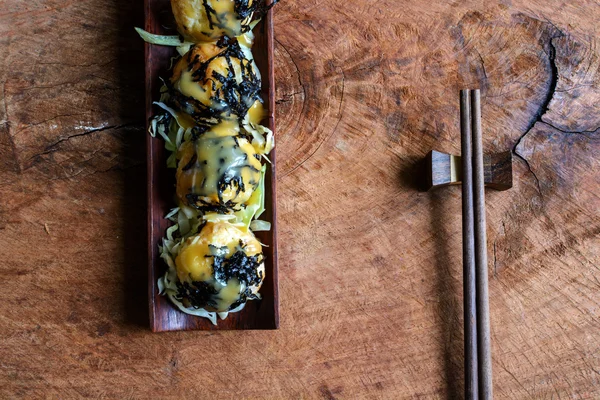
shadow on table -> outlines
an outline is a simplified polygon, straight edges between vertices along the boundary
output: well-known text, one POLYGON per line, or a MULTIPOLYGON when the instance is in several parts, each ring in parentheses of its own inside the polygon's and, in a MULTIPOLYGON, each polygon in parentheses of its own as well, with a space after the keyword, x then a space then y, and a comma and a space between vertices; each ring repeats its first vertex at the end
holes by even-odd
MULTIPOLYGON (((456 187, 445 187, 432 190, 426 194, 430 201, 429 222, 435 250, 434 254, 436 274, 435 286, 437 295, 438 305, 437 313, 440 322, 438 335, 441 339, 440 347, 443 351, 444 378, 446 385, 446 398, 451 399, 463 398, 463 375, 464 367, 462 362, 463 358, 463 332, 460 315, 462 309, 458 301, 461 288, 459 283, 463 278, 453 279, 449 263, 451 258, 450 245, 450 234, 447 228, 451 222, 451 217, 448 213, 447 201, 453 197, 449 194, 457 190, 456 187)), ((402 187, 423 192, 427 190, 426 169, 426 163, 424 159, 413 158, 412 160, 403 160, 404 167, 399 172, 399 183, 402 187)))
POLYGON ((114 0, 114 7, 118 14, 117 27, 117 50, 119 89, 115 96, 115 101, 119 102, 120 118, 124 127, 119 130, 122 143, 122 151, 120 155, 124 160, 124 167, 122 171, 123 184, 121 209, 123 238, 123 282, 124 316, 127 325, 134 325, 141 328, 149 329, 147 282, 148 274, 146 212, 147 187, 146 170, 144 66, 144 46, 142 41, 134 30, 135 26, 144 26, 144 1, 130 1, 114 0))

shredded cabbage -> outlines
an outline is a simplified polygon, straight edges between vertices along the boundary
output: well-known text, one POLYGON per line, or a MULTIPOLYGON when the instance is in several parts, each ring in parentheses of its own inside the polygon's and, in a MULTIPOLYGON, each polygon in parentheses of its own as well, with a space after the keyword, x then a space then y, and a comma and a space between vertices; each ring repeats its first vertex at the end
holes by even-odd
POLYGON ((165 217, 165 219, 171 219, 171 217, 178 213, 180 209, 179 207, 174 207, 165 217))
POLYGON ((152 118, 150 122, 150 126, 148 129, 149 134, 153 137, 156 137, 157 124, 157 120, 156 117, 154 118, 152 118))
MULTIPOLYGON (((162 108, 170 114, 177 122, 180 128, 183 125, 179 119, 180 118, 178 113, 173 109, 165 104, 165 103, 161 101, 157 102, 156 101, 152 103, 162 108)), ((170 143, 173 144, 170 139, 169 140, 170 143)))
POLYGON ((174 240, 173 237, 173 233, 178 230, 179 226, 176 224, 167 229, 166 234, 167 238, 170 240, 174 240))
POLYGON ((163 277, 159 278, 157 282, 159 293, 159 295, 163 295, 165 291, 166 288, 165 287, 163 277))
POLYGON ((212 212, 203 215, 202 218, 205 221, 210 222, 214 222, 229 221, 236 218, 236 216, 232 214, 220 214, 212 212))
POLYGON ((181 146, 185 130, 183 127, 179 127, 178 131, 177 131, 175 144, 178 150, 180 146, 181 146))
POLYGON ((248 229, 251 223, 252 219, 257 218, 264 210, 264 177, 266 170, 266 165, 263 165, 261 169, 261 175, 258 187, 256 189, 252 194, 247 202, 245 208, 235 213, 236 219, 236 223, 248 229))
POLYGON ((272 131, 267 127, 249 122, 249 117, 247 114, 242 123, 245 130, 252 135, 253 139, 251 143, 257 153, 262 156, 270 162, 266 156, 274 147, 274 136, 272 131))
POLYGON ((250 229, 253 231, 269 231, 271 228, 271 223, 267 221, 261 220, 255 220, 250 223, 250 229))
POLYGON ((246 303, 247 302, 244 302, 234 309, 229 311, 223 312, 218 312, 217 314, 222 320, 226 318, 228 318, 227 317, 229 313, 233 313, 241 311, 245 307, 246 303))
POLYGON ((190 221, 187 217, 183 211, 179 211, 177 217, 177 226, 178 224, 180 234, 183 235, 187 234, 190 231, 191 227, 190 221))
POLYGON ((184 128, 181 120, 182 116, 173 109, 161 101, 152 103, 157 105, 167 112, 166 113, 160 114, 152 118, 149 129, 150 136, 156 137, 157 132, 165 141, 165 149, 171 152, 167 160, 167 167, 172 168, 177 168, 177 151, 183 143, 190 140, 192 128, 184 128), (170 124, 167 124, 166 119, 169 114, 173 117, 170 124))
POLYGON ((186 43, 186 44, 179 46, 176 49, 180 56, 184 56, 189 50, 193 44, 186 43))
POLYGON ((189 48, 194 44, 190 42, 182 42, 179 36, 175 35, 159 35, 150 33, 140 28, 135 27, 136 32, 138 33, 143 40, 149 43, 157 45, 169 46, 176 47, 179 54, 182 56, 188 52, 189 48))
POLYGON ((155 138, 157 133, 165 140, 165 147, 169 146, 171 149, 173 146, 173 144, 166 129, 166 125, 164 120, 166 114, 161 114, 154 117, 151 122, 149 129, 149 133, 155 138))
POLYGON ((198 210, 195 209, 189 206, 183 205, 180 207, 182 211, 186 216, 188 219, 194 218, 198 216, 198 210))
POLYGON ((180 301, 176 299, 175 295, 168 293, 169 298, 179 309, 185 313, 209 319, 213 325, 217 325, 216 312, 209 312, 202 308, 196 309, 192 307, 188 308, 183 305, 180 301))
POLYGON ((183 44, 179 36, 175 35, 159 35, 150 33, 140 28, 135 27, 136 32, 138 33, 143 40, 149 43, 158 45, 173 46, 179 46, 183 44))
POLYGON ((265 209, 265 198, 264 194, 265 190, 265 181, 266 165, 263 165, 262 169, 261 170, 261 176, 259 184, 259 187, 256 189, 260 191, 260 199, 259 206, 254 217, 256 219, 260 217, 264 211, 265 209))

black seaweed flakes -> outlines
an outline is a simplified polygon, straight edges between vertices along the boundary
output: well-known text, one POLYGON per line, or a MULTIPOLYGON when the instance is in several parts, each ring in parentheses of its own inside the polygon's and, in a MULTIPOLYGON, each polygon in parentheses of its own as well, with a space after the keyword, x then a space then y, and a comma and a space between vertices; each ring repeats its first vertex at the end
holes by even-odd
POLYGON ((224 202, 222 200, 216 203, 211 202, 207 202, 202 195, 190 193, 186 195, 187 202, 190 206, 204 213, 213 212, 220 214, 227 214, 232 211, 239 211, 237 205, 231 200, 224 202))
POLYGON ((201 126, 194 126, 191 131, 191 138, 194 142, 195 141, 200 138, 203 134, 210 130, 211 125, 203 125, 201 126))
POLYGON ((207 306, 216 307, 217 305, 213 297, 218 294, 217 290, 213 286, 206 282, 200 281, 193 281, 191 284, 187 282, 178 282, 176 283, 178 291, 176 299, 183 302, 185 300, 190 303, 190 305, 196 309, 202 308, 207 306))
POLYGON ((259 273, 258 269, 265 257, 260 253, 249 257, 242 249, 237 251, 229 258, 213 256, 213 267, 215 278, 219 281, 227 283, 231 279, 236 279, 247 287, 255 286, 261 283, 263 278, 262 273, 259 273))
MULTIPOLYGON (((236 19, 242 21, 254 14, 254 18, 259 19, 263 17, 279 0, 273 0, 268 6, 265 0, 253 0, 250 5, 250 0, 234 0, 234 9, 236 19)), ((203 3, 209 24, 210 29, 213 30, 215 26, 226 31, 230 31, 226 24, 226 14, 220 15, 208 4, 208 0, 203 0, 203 3)), ((250 24, 241 24, 241 32, 231 32, 229 33, 237 35, 246 32, 250 30, 250 24)), ((209 32, 204 34, 210 36, 209 32)))
POLYGON ((192 79, 205 84, 210 81, 213 94, 210 100, 219 107, 212 107, 193 98, 184 95, 176 89, 171 82, 166 82, 169 93, 169 104, 190 114, 196 122, 202 125, 211 125, 217 123, 233 114, 242 119, 256 100, 260 101, 261 80, 255 72, 253 66, 253 60, 246 57, 237 40, 231 39, 229 46, 219 53, 204 62, 200 62, 197 56, 192 61, 188 55, 188 70, 192 71, 192 79), (206 76, 209 64, 216 59, 224 57, 227 64, 226 75, 213 71, 210 76, 206 76), (242 79, 239 84, 236 80, 235 70, 232 59, 239 60, 242 79), (217 88, 217 81, 221 86, 217 88))
MULTIPOLYGON (((206 258, 213 258, 213 265, 214 276, 217 281, 227 284, 231 279, 235 279, 241 284, 245 286, 245 290, 240 294, 240 298, 228 308, 233 309, 250 300, 258 299, 258 296, 253 293, 252 287, 259 285, 264 278, 264 274, 258 269, 264 261, 264 255, 261 253, 250 256, 244 252, 244 244, 240 239, 240 247, 231 257, 227 258, 228 248, 225 246, 221 247, 209 245, 211 255, 205 255, 206 258)), ((184 282, 177 282, 178 292, 176 298, 180 301, 187 303, 197 309, 205 307, 217 307, 217 303, 214 299, 218 298, 219 292, 215 289, 214 284, 202 281, 192 281, 192 283, 184 282)))
POLYGON ((209 27, 211 30, 214 29, 213 15, 217 17, 217 14, 215 10, 208 4, 208 0, 203 0, 203 5, 205 9, 207 17, 209 23, 209 27))
POLYGON ((182 171, 186 171, 193 167, 197 160, 197 155, 195 152, 193 155, 185 166, 182 167, 182 171))
POLYGON ((226 190, 230 188, 236 188, 236 197, 241 192, 245 191, 245 185, 241 176, 237 174, 225 173, 221 177, 217 183, 217 188, 219 199, 222 202, 222 193, 226 190))
POLYGON ((243 20, 245 19, 254 13, 254 18, 259 19, 263 17, 279 0, 273 0, 271 4, 267 5, 265 0, 253 0, 251 5, 249 0, 234 0, 234 10, 237 15, 237 19, 243 20))

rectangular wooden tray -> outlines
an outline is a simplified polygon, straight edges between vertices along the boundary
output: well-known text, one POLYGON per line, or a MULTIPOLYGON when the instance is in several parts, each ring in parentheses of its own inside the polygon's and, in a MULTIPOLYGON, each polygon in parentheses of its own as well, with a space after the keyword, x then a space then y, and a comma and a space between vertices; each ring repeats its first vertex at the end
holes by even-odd
MULTIPOLYGON (((176 309, 167 298, 158 294, 157 279, 165 273, 167 266, 160 257, 158 247, 171 223, 163 217, 175 206, 174 197, 175 170, 166 168, 167 153, 162 138, 147 136, 148 221, 148 253, 149 263, 148 284, 150 327, 155 332, 185 330, 277 329, 279 322, 277 262, 275 149, 270 153, 269 157, 273 164, 267 167, 265 187, 266 194, 265 203, 266 211, 260 218, 271 222, 273 228, 268 232, 256 232, 257 238, 269 247, 264 246, 266 277, 261 289, 262 300, 249 302, 241 312, 231 314, 224 320, 219 319, 216 327, 207 319, 186 314, 176 309)), ((268 115, 263 123, 275 132, 274 119, 274 92, 273 52, 274 43, 271 10, 254 29, 255 41, 253 48, 254 57, 262 76, 262 95, 268 115)), ((168 71, 170 60, 176 53, 172 48, 152 45, 145 43, 145 54, 146 116, 148 121, 156 110, 151 103, 159 98, 160 78, 167 79, 170 75, 168 71)), ((162 25, 166 15, 171 16, 170 0, 145 0, 145 30, 152 33, 174 35, 174 31, 166 32, 162 25)))

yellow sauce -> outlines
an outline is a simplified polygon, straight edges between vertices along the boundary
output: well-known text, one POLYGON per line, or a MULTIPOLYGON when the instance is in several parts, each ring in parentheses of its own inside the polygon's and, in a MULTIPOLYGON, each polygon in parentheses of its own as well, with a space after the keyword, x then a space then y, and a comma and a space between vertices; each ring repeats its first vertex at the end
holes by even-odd
POLYGON ((204 85, 200 84, 192 79, 192 71, 184 71, 177 82, 176 87, 180 92, 186 96, 191 97, 197 100, 206 105, 210 106, 212 102, 211 102, 210 98, 212 94, 212 91, 204 85))
POLYGON ((257 99, 248 111, 248 115, 249 121, 250 122, 254 124, 258 124, 266 117, 266 113, 264 109, 263 104, 259 101, 257 99))
POLYGON ((256 153, 255 149, 247 139, 237 136, 239 129, 232 121, 224 121, 199 137, 195 142, 186 142, 180 147, 178 168, 176 175, 176 192, 179 199, 183 204, 200 207, 209 205, 218 206, 229 202, 235 206, 246 202, 257 187, 260 180, 260 173, 261 165, 260 160, 255 157, 256 153), (197 200, 196 204, 191 202, 188 195, 193 195, 192 201, 197 200), (229 184, 223 184, 229 179, 229 184))
POLYGON ((218 295, 217 304, 217 311, 223 311, 228 310, 230 306, 240 298, 240 293, 246 288, 241 285, 238 280, 234 278, 228 281, 226 286, 221 289, 218 295))
POLYGON ((238 42, 243 46, 244 46, 249 49, 252 47, 254 40, 254 36, 250 34, 245 34, 237 37, 238 42))
POLYGON ((195 125, 196 127, 196 123, 194 120, 190 115, 180 111, 176 111, 177 118, 176 116, 176 118, 181 127, 185 129, 189 129, 194 127, 195 125))
MULTIPOLYGON (((217 305, 217 311, 227 311, 231 305, 240 299, 240 294, 246 289, 245 285, 240 283, 237 279, 233 278, 226 282, 217 282, 214 276, 213 265, 213 248, 227 248, 220 256, 228 258, 241 249, 240 240, 242 241, 244 253, 248 256, 252 256, 262 252, 262 247, 251 232, 242 230, 226 222, 208 222, 198 235, 190 237, 184 244, 175 260, 178 279, 182 282, 191 283, 195 281, 206 282, 218 292, 213 298, 217 305)), ((253 293, 257 293, 262 283, 251 288, 253 293)), ((264 264, 259 267, 264 279, 264 264)))
POLYGON ((176 89, 186 96, 193 98, 208 106, 213 106, 212 100, 210 99, 213 94, 212 79, 210 79, 213 71, 223 75, 227 75, 227 63, 216 63, 214 62, 223 59, 218 57, 208 65, 206 76, 194 78, 193 74, 201 64, 207 61, 224 50, 213 43, 203 43, 193 47, 188 54, 180 59, 175 66, 173 71, 173 75, 171 79, 174 84, 176 89))
MULTIPOLYGON (((226 53, 227 50, 210 43, 203 43, 195 46, 183 57, 175 65, 171 81, 175 89, 187 97, 193 98, 203 105, 222 112, 222 118, 244 119, 245 115, 235 116, 230 115, 228 111, 240 112, 235 109, 230 111, 228 101, 241 103, 244 110, 246 106, 251 108, 260 86, 260 74, 252 57, 251 52, 247 49, 240 51, 244 55, 233 53, 226 53), (236 84, 229 88, 238 96, 227 98, 223 89, 223 83, 215 77, 215 73, 225 78, 231 75, 236 84), (239 85, 244 81, 256 89, 243 94, 239 85), (247 71, 249 67, 253 74, 247 71)), ((199 106, 191 104, 178 106, 190 114, 199 113, 199 117, 205 116, 206 111, 202 110, 199 106)))
MULTIPOLYGON (((187 41, 196 42, 209 42, 217 40, 224 35, 232 38, 240 35, 247 30, 252 18, 252 14, 243 20, 239 20, 239 16, 235 11, 235 4, 234 0, 207 0, 208 5, 215 11, 209 15, 206 8, 203 3, 203 0, 172 0, 171 2, 173 13, 177 22, 178 30, 187 41)), ((250 7, 253 1, 249 1, 250 7)))

